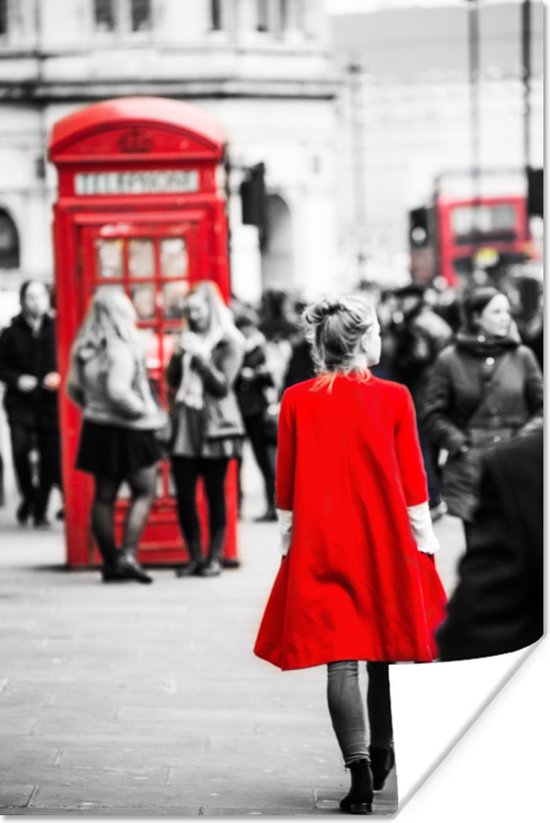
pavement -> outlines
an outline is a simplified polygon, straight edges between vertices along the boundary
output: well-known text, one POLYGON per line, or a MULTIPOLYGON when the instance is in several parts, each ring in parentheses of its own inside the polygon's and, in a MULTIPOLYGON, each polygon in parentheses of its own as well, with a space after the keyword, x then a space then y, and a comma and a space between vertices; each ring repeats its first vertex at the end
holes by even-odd
MULTIPOLYGON (((247 483, 245 517, 239 528, 241 566, 213 579, 177 579, 170 569, 154 570, 155 585, 101 585, 97 571, 66 571, 62 525, 56 522, 48 533, 15 526, 13 495, 0 511, 0 813, 7 815, 173 817, 196 816, 296 816, 338 814, 338 800, 347 792, 349 780, 334 738, 326 706, 324 669, 319 668, 283 673, 251 654, 257 628, 278 564, 275 524, 256 524, 251 518, 261 510, 258 478, 252 469, 247 483)), ((443 547, 437 564, 448 592, 454 587, 456 561, 463 549, 458 521, 446 516, 436 526, 443 547)), ((374 816, 393 814, 397 806, 397 778, 393 771, 383 791, 375 794, 374 816)))

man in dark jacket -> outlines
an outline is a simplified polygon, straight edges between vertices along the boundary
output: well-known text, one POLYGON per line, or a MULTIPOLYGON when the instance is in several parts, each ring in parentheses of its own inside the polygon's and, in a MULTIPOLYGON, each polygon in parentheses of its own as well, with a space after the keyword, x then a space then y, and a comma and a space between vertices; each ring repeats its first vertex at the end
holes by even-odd
POLYGON ((22 500, 17 508, 17 519, 23 525, 31 516, 37 527, 47 526, 46 512, 52 486, 60 483, 60 456, 58 410, 58 391, 60 380, 56 364, 55 323, 50 313, 50 301, 48 289, 41 281, 27 281, 20 289, 21 312, 0 335, 0 380, 6 384, 4 403, 9 423, 15 472, 22 500), (34 479, 30 455, 35 448, 39 454, 38 477, 34 479))
POLYGON ((436 635, 442 660, 466 659, 510 652, 526 647, 538 640, 543 632, 543 434, 541 429, 494 449, 485 456, 482 473, 480 502, 474 521, 468 533, 467 548, 459 569, 459 583, 447 606, 448 616, 436 635))

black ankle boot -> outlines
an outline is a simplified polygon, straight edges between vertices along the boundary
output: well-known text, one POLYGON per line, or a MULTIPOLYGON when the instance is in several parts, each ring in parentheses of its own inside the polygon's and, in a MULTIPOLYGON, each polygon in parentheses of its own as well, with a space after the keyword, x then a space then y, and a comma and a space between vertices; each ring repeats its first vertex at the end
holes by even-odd
POLYGON ((185 565, 177 568, 175 573, 177 578, 182 578, 192 576, 199 576, 205 563, 201 560, 192 559, 185 565))
POLYGON ((144 584, 149 584, 153 583, 153 578, 149 575, 146 572, 137 559, 132 551, 123 550, 120 554, 117 566, 119 573, 128 578, 144 584))
POLYGON ((352 762, 349 767, 351 776, 351 787, 349 793, 340 801, 340 809, 348 813, 365 815, 372 811, 372 802, 373 798, 372 779, 368 761, 365 757, 364 759, 352 762))
POLYGON ((222 566, 220 560, 215 557, 213 558, 209 558, 205 564, 201 567, 198 573, 201 577, 210 577, 219 576, 222 572, 222 566))
POLYGON ((369 751, 374 790, 378 791, 382 789, 389 774, 395 763, 395 756, 393 747, 385 748, 370 746, 369 751))

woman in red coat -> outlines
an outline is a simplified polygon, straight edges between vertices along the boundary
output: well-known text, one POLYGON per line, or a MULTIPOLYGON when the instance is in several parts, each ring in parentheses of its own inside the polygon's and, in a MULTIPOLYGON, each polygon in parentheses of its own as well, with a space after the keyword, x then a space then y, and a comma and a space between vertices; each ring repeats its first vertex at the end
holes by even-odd
POLYGON ((304 314, 319 371, 317 377, 286 389, 281 404, 277 463, 276 500, 281 526, 284 558, 267 604, 255 646, 256 655, 285 670, 328 664, 328 708, 346 766, 351 769, 351 791, 340 803, 342 810, 363 814, 371 811, 373 786, 380 789, 394 762, 387 663, 403 661, 431 662, 437 653, 433 634, 444 616, 445 596, 431 556, 438 546, 429 515, 427 483, 418 440, 413 402, 405 386, 374 377, 369 370, 380 358, 380 327, 374 310, 361 294, 312 304, 304 314), (358 679, 358 661, 368 661, 369 687, 367 702, 371 734, 367 747, 366 719, 358 679))

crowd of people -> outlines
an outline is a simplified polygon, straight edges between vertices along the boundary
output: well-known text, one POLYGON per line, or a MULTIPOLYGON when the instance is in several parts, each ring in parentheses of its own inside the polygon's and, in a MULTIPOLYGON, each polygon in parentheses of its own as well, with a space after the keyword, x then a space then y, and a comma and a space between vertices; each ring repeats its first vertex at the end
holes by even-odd
POLYGON ((53 485, 61 487, 58 399, 62 389, 81 410, 82 422, 75 468, 93 476, 95 492, 90 515, 91 531, 101 555, 103 582, 154 582, 138 558, 139 543, 153 504, 157 464, 166 457, 170 461, 178 520, 189 560, 175 571, 180 578, 220 576, 227 525, 225 481, 231 459, 241 464, 246 437, 264 481, 265 509, 256 520, 279 522, 282 561, 260 624, 254 650, 259 657, 284 670, 326 665, 328 709, 339 748, 351 775, 350 791, 339 805, 344 812, 366 814, 372 810, 373 792, 382 787, 395 762, 388 665, 400 661, 431 662, 512 651, 537 640, 542 634, 542 325, 537 314, 525 321, 507 292, 491 284, 473 285, 458 296, 413 284, 385 293, 372 283, 363 283, 353 294, 304 304, 279 291, 267 292, 258 308, 234 301, 227 307, 217 286, 208 280, 193 284, 185 300, 183 325, 164 373, 170 408, 162 409, 149 381, 133 302, 123 291, 106 285, 95 292, 73 345, 65 387, 56 366, 55 323, 45 285, 31 280, 20 289, 21 312, 0 335, 0 379, 6 384, 5 403, 20 497, 17 522, 46 528, 48 501, 53 485), (459 583, 448 604, 433 558, 439 546, 433 523, 447 512, 462 520, 467 550, 461 563, 459 583), (115 539, 115 504, 123 482, 131 489, 120 546, 115 539), (196 489, 202 479, 208 511, 208 547, 205 556, 196 489), (368 689, 366 704, 359 687, 359 662, 367 661, 368 689))
MULTIPOLYGON (((537 427, 542 420, 542 290, 534 310, 526 317, 516 290, 501 290, 489 285, 471 287, 461 292, 414 284, 384 292, 376 283, 361 282, 355 293, 365 295, 379 317, 382 345, 380 362, 371 368, 374 375, 407 385, 414 401, 421 450, 428 481, 430 511, 434 521, 448 512, 461 518, 466 528, 476 504, 475 488, 479 480, 480 457, 487 447, 537 427)), ((263 480, 265 507, 256 519, 261 522, 276 521, 275 493, 278 411, 282 395, 288 387, 315 376, 315 365, 302 318, 305 304, 280 290, 266 290, 259 306, 246 305, 234 298, 227 309, 213 283, 193 290, 185 305, 186 327, 165 373, 171 394, 171 460, 180 523, 190 557, 189 567, 179 573, 194 574, 201 565, 199 524, 192 504, 198 477, 203 477, 209 506, 209 527, 214 535, 208 567, 217 574, 225 532, 223 488, 228 462, 234 457, 242 467, 242 445, 247 438, 263 480), (223 437, 199 431, 204 396, 207 412, 230 416, 223 437)), ((22 526, 30 521, 38 528, 48 527, 48 502, 53 486, 61 487, 58 397, 60 386, 55 347, 55 317, 46 285, 30 280, 20 289, 21 312, 0 335, 0 379, 5 385, 4 403, 10 431, 13 461, 20 498, 15 517, 22 526)), ((91 356, 92 344, 82 345, 83 330, 93 328, 97 338, 120 338, 136 355, 137 341, 133 309, 127 306, 127 321, 135 330, 120 329, 122 308, 99 309, 106 297, 97 298, 79 337, 79 355, 70 374, 82 373, 82 358, 91 356), (102 321, 119 330, 110 335, 102 328, 102 321)), ((135 433, 147 427, 123 407, 114 414, 115 422, 135 433)), ((83 414, 87 422, 97 418, 97 397, 83 414)), ((110 455, 109 470, 118 471, 112 442, 102 453, 110 455)), ((131 402, 129 395, 111 400, 125 407, 131 402)), ((105 498, 107 486, 113 485, 98 481, 99 496, 105 498)), ((159 438, 154 438, 153 456, 160 460, 159 438)), ((239 510, 244 501, 239 469, 239 510)), ((130 455, 141 454, 134 444, 126 448, 130 455)), ((92 521, 100 517, 95 500, 92 521)), ((143 364, 140 371, 144 387, 147 382, 143 364)), ((125 370, 112 364, 115 376, 125 370)), ((81 452, 79 469, 87 463, 81 452)))

